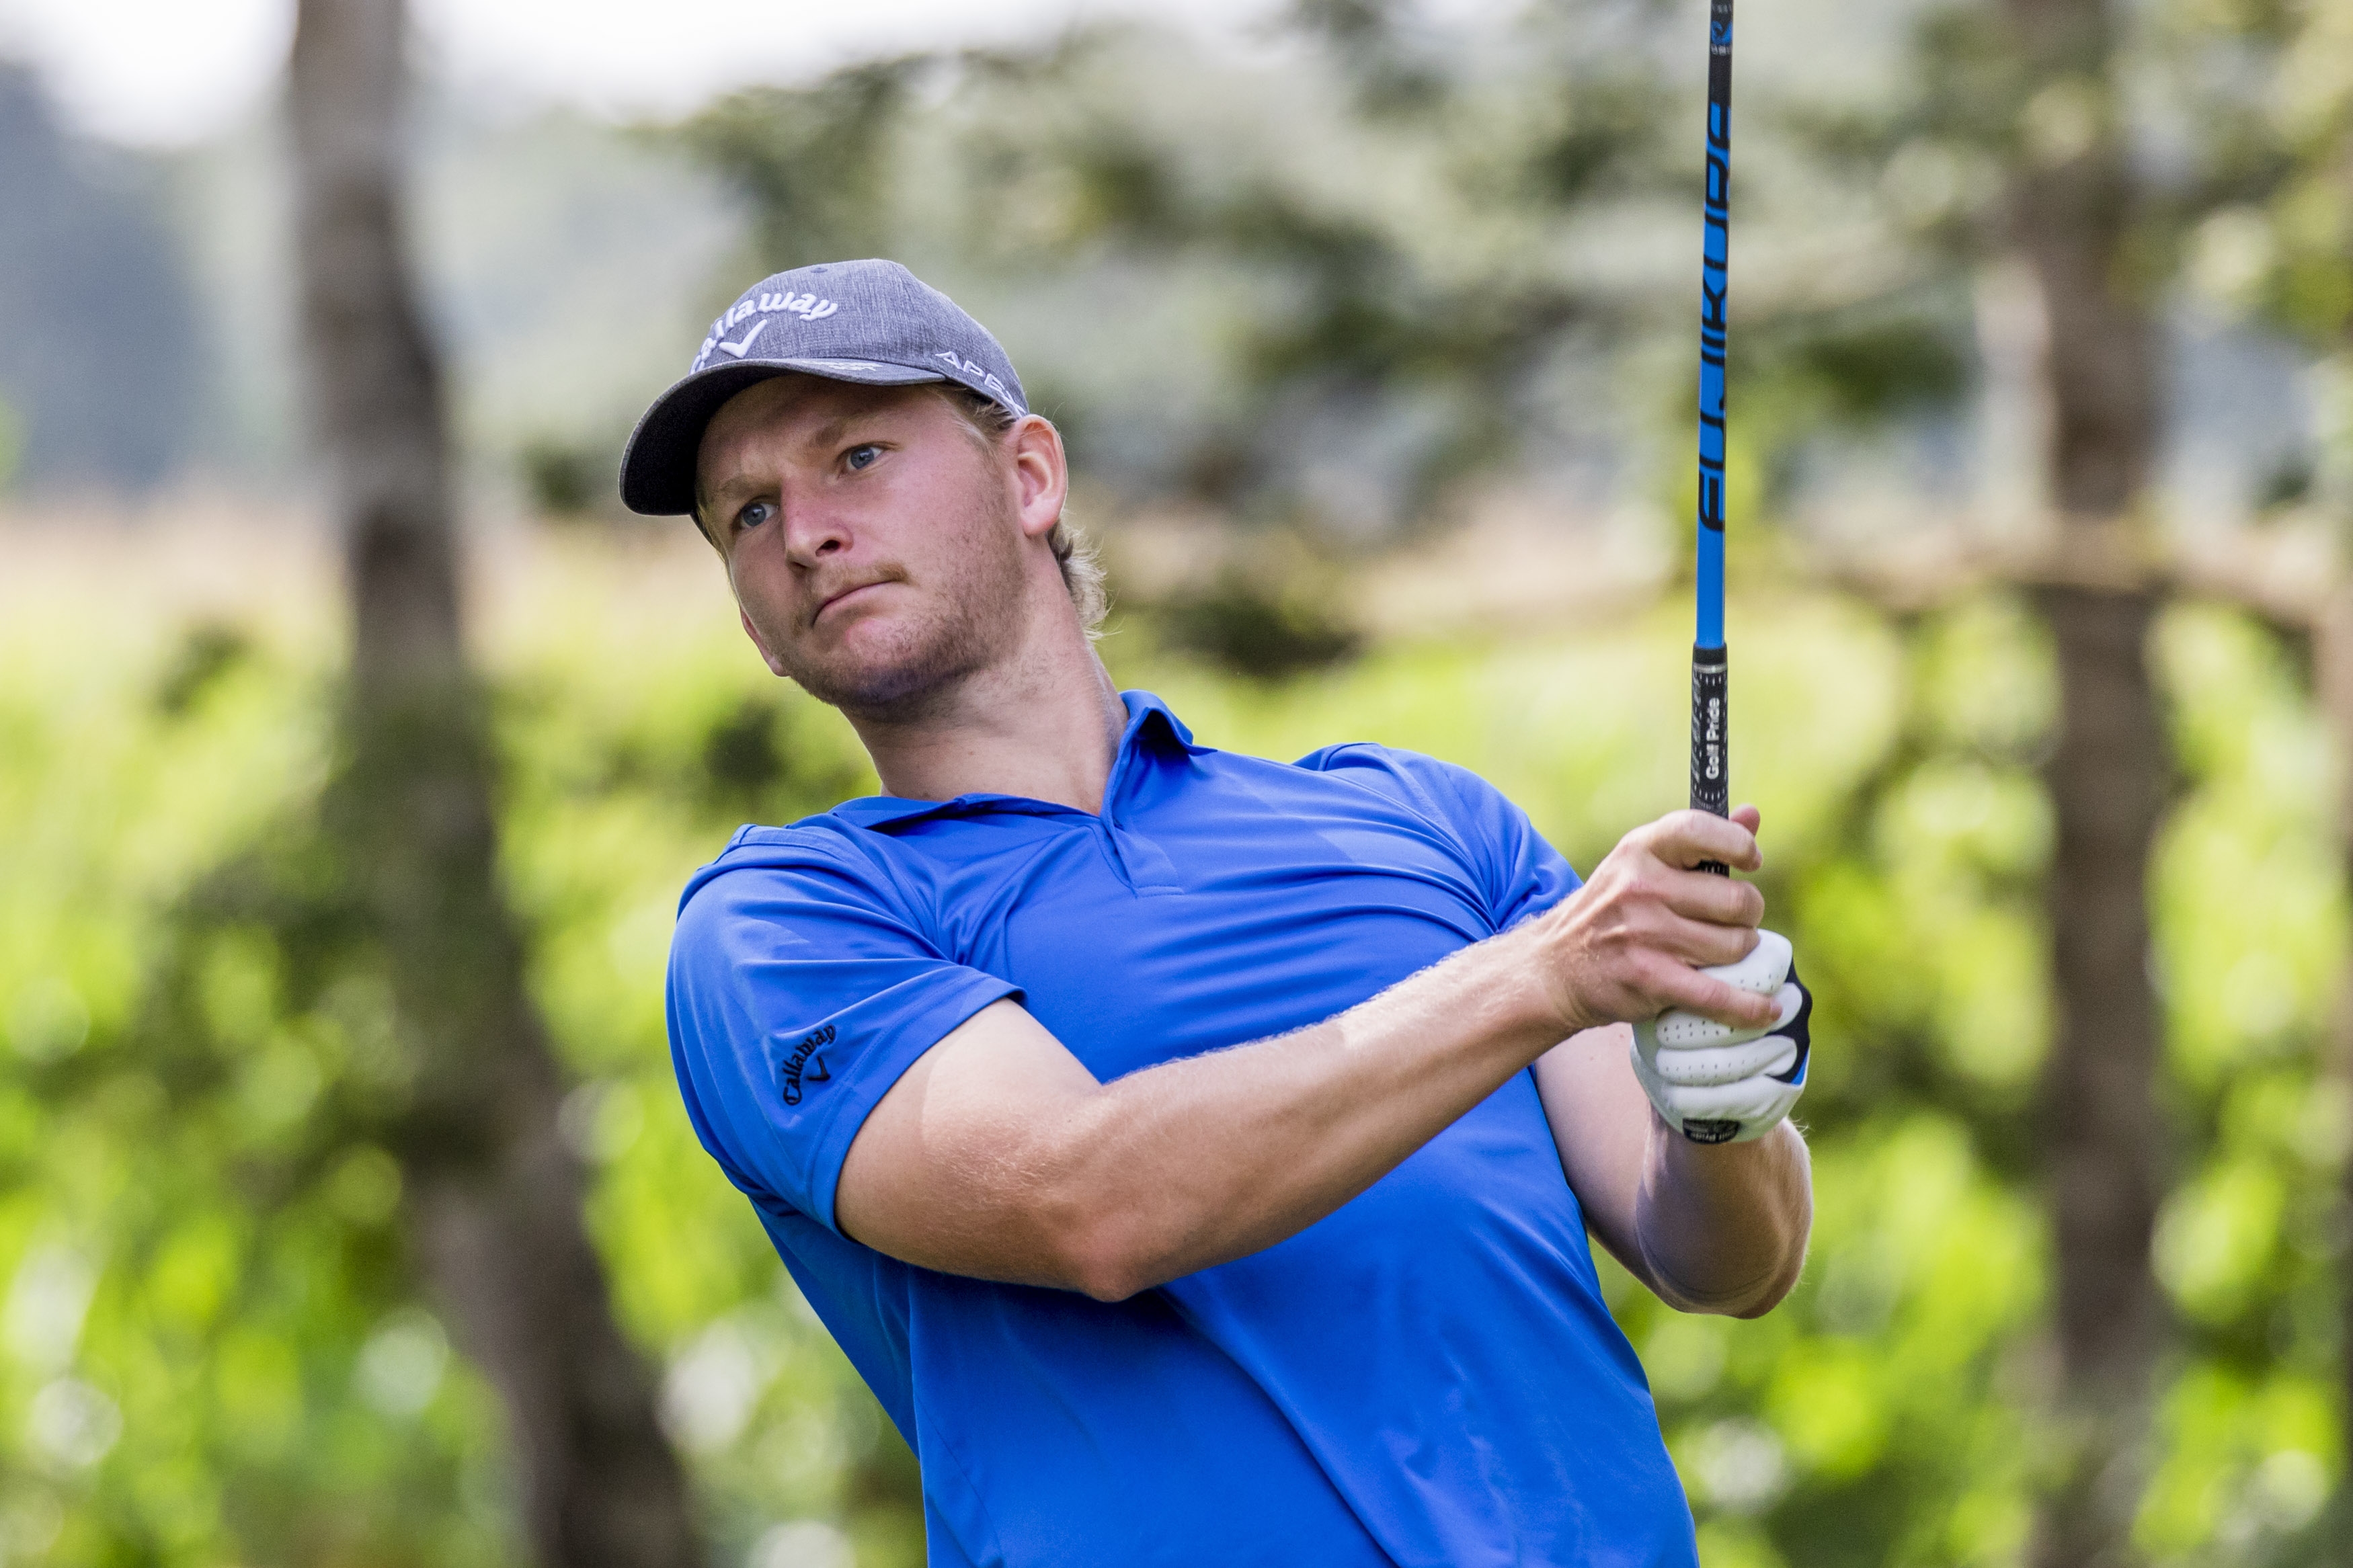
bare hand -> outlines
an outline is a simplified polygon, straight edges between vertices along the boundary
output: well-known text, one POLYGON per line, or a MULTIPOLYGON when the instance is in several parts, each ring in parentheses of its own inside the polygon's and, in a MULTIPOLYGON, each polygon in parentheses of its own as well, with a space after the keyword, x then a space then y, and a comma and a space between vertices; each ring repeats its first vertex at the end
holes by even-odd
POLYGON ((1699 973, 1699 967, 1736 962, 1753 948, 1765 904, 1754 885, 1695 869, 1711 859, 1750 873, 1763 865, 1755 835, 1762 818, 1755 806, 1742 805, 1728 819, 1694 810, 1678 811, 1626 834, 1580 889, 1534 924, 1545 985, 1565 1036, 1602 1025, 1644 1020, 1676 1006, 1744 1028, 1765 1027, 1777 1016, 1774 999, 1747 993, 1699 973))

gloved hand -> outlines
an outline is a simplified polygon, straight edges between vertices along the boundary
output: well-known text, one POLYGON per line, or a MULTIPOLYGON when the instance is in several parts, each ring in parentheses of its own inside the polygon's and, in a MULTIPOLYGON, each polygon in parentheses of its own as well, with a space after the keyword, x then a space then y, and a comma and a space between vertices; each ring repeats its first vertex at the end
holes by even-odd
POLYGON ((1761 1136, 1788 1114, 1805 1087, 1810 1050, 1810 995, 1797 979, 1789 941, 1775 932, 1759 931, 1757 945, 1736 963, 1707 968, 1702 972, 1753 994, 1776 995, 1780 1007, 1776 1023, 1767 1028, 1741 1029, 1678 1009, 1635 1026, 1631 1066, 1661 1118, 1695 1143, 1746 1142, 1761 1136))

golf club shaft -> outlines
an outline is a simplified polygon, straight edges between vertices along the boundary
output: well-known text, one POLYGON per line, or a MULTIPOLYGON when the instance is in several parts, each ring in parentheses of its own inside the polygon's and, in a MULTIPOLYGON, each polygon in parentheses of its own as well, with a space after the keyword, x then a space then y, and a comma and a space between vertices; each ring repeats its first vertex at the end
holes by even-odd
MULTIPOLYGON (((1729 810, 1727 656, 1724 626, 1724 574, 1729 198, 1733 0, 1711 0, 1701 350, 1695 594, 1696 626, 1694 649, 1690 804, 1694 808, 1726 816, 1729 810)), ((1703 868, 1728 875, 1725 866, 1708 861, 1703 868)))

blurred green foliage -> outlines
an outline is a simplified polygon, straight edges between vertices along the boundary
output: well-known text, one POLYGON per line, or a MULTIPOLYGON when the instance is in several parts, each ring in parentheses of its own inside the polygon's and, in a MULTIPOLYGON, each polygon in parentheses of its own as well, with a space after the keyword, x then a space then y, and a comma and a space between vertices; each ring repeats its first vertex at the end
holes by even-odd
MULTIPOLYGON (((76 1563, 505 1563, 514 1551, 495 1401, 457 1357, 400 1250, 398 1170, 367 1135, 369 1098, 403 1071, 376 977, 341 957, 332 891, 307 881, 309 821, 329 765, 327 648, 269 626, 202 621, 114 636, 90 600, 58 595, 8 616, 0 641, 0 1530, 10 1559, 76 1563)), ((1671 1314, 1609 1269, 1716 1564, 1980 1563, 2010 1560, 2030 1516, 2044 1260, 2025 1107, 2048 1027, 2035 888, 2050 831, 2032 773, 2052 714, 2047 659, 2020 606, 1994 597, 1901 626, 1829 598, 1744 601, 1735 757, 1767 820, 1767 890, 1820 994, 1822 1061, 1808 1102, 1821 1208, 1811 1265, 1788 1305, 1749 1324, 1671 1314)), ((597 1172, 590 1215, 629 1330, 665 1369, 664 1419, 688 1458, 723 1562, 903 1564, 920 1560, 912 1461, 786 1279, 751 1212, 696 1147, 670 1084, 660 1001, 675 893, 739 820, 785 821, 872 784, 839 720, 767 679, 707 592, 680 593, 626 548, 578 533, 538 547, 526 586, 492 638, 504 755, 505 880, 532 935, 533 983, 575 1080, 565 1129, 597 1172)), ((2330 1178, 2353 1140, 2353 1110, 2316 1055, 2346 920, 2322 837, 2324 740, 2287 652, 2234 616, 2179 609, 2159 643, 2185 780, 2158 866, 2158 931, 2183 1165, 2161 1229, 2160 1267, 2185 1328, 2141 1536, 2158 1562, 2263 1561, 2309 1536, 2336 1473, 2333 1276, 2342 1223, 2330 1178)), ((1388 643, 1281 680, 1242 679, 1121 627, 1105 643, 1120 681, 1159 689, 1209 742, 1280 756, 1354 737, 1424 749, 1486 773, 1581 864, 1682 795, 1683 626, 1666 607, 1627 623, 1494 643, 1388 643)))
POLYGON ((1646 265, 1662 233, 1694 210, 1698 162, 1693 118, 1660 56, 1664 12, 1606 0, 1545 0, 1492 29, 1416 26, 1407 6, 1350 3, 1303 6, 1293 31, 1309 46, 1272 66, 1236 61, 1171 28, 1096 25, 1039 48, 917 56, 846 68, 806 87, 754 89, 703 110, 674 135, 746 200, 755 223, 745 274, 877 251, 901 258, 996 325, 1024 369, 1033 404, 1076 429, 1096 477, 1139 499, 1188 498, 1260 522, 1362 539, 1419 523, 1459 480, 1511 463, 1532 436, 1562 430, 1562 387, 1659 320, 1664 278, 1646 265))
MULTIPOLYGON (((0 1560, 111 1564, 506 1563, 517 1555, 496 1402, 452 1351, 400 1242, 400 1178, 375 1123, 409 1067, 317 847, 336 670, 324 636, 269 622, 127 616, 96 588, 10 598, 0 622, 0 1560)), ((1296 18, 1308 49, 1260 74, 1145 29, 1082 30, 1042 50, 888 61, 717 105, 680 135, 752 203, 758 270, 875 249, 902 255, 999 327, 1097 482, 1137 501, 1184 500, 1260 528, 1362 539, 1430 522, 1466 482, 1526 473, 1572 428, 1687 521, 1697 121, 1661 6, 1544 0, 1490 34, 1449 34, 1388 0, 1311 0, 1296 18)), ((1693 1497, 1710 1568, 2015 1562, 2044 1462, 2043 1237, 2031 1093, 2051 1030, 2041 909, 2052 824, 2036 776, 2054 714, 2049 654, 2024 607, 1997 595, 1895 620, 1784 587, 1738 603, 1737 778, 1767 813, 1767 891, 1820 995, 1821 1066, 1807 1100, 1820 1205, 1812 1263, 1791 1301, 1753 1324, 1672 1315, 1607 1269, 1693 1497)), ((747 1208, 695 1146, 669 1079, 660 981, 676 891, 740 821, 787 821, 872 784, 840 721, 769 679, 736 637, 712 566, 688 594, 616 535, 541 541, 488 642, 503 762, 501 872, 530 937, 533 989, 575 1082, 563 1125, 597 1174, 589 1215, 629 1331, 664 1370, 664 1420, 690 1462, 718 1559, 755 1567, 920 1560, 912 1461, 786 1279, 747 1208)), ((2182 605, 2156 642, 2180 777, 2152 883, 2177 1164, 2157 1258, 2179 1320, 2139 1542, 2161 1564, 2306 1562, 2327 1545, 2338 1451, 2343 1202, 2353 1102, 2322 1045, 2348 930, 2325 806, 2337 784, 2297 653, 2230 613, 2182 605)), ((1973 268, 1986 258, 2000 160, 2086 106, 2021 100, 1982 7, 1932 7, 1919 16, 1905 91, 1874 101, 1744 100, 1733 512, 1778 520, 1820 442, 1952 405, 1975 378, 1973 268)), ((1537 636, 1374 641, 1356 624, 1345 572, 1321 559, 1268 574, 1235 570, 1126 609, 1103 647, 1121 681, 1162 691, 1208 742, 1283 757, 1350 738, 1429 750, 1486 773, 1581 865, 1683 795, 1686 622, 1670 606, 1537 636)), ((2176 158, 2148 216, 2148 266, 2341 357, 2353 309, 2347 250, 2353 5, 2162 0, 2136 35, 2134 69, 2174 89, 2176 158)), ((603 491, 589 447, 544 442, 528 477, 541 501, 569 511, 603 491)), ((2282 473, 2279 503, 2340 493, 2350 439, 2313 475, 2282 473)), ((1760 585, 1788 552, 1743 528, 1736 576, 1760 585)))

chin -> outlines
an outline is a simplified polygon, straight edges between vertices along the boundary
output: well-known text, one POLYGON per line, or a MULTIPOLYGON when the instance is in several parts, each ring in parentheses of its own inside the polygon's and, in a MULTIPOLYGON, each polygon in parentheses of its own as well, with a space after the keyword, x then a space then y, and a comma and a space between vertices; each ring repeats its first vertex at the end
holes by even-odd
POLYGON ((837 647, 829 656, 796 663, 787 672, 811 696, 850 715, 889 720, 917 717, 987 662, 987 651, 968 624, 952 623, 923 627, 860 626, 849 627, 855 647, 837 647))

